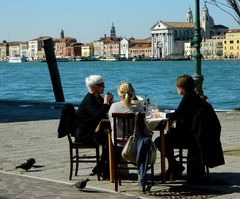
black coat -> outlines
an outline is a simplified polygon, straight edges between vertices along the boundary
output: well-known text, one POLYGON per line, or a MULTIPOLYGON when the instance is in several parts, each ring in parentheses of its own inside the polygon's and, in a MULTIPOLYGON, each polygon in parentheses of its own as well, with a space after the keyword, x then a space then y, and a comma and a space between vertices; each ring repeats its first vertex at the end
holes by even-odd
POLYGON ((58 138, 60 138, 64 137, 69 134, 73 135, 75 134, 76 126, 76 122, 77 118, 75 110, 73 105, 69 103, 68 103, 63 106, 61 115, 58 127, 58 138))
POLYGON ((209 103, 205 102, 200 110, 194 118, 192 128, 192 132, 194 136, 196 146, 198 147, 200 156, 204 164, 211 168, 221 165, 225 164, 224 159, 223 152, 220 139, 221 130, 221 126, 218 118, 213 108, 209 103))
POLYGON ((203 102, 202 103, 202 99, 194 92, 189 92, 184 95, 178 107, 175 111, 174 113, 169 113, 165 116, 171 120, 176 120, 176 132, 177 132, 179 136, 187 138, 188 137, 191 130, 191 128, 194 116, 197 114, 201 107, 203 102))
POLYGON ((106 115, 111 105, 103 104, 104 99, 100 96, 99 96, 98 100, 93 94, 89 93, 88 92, 80 104, 77 113, 78 118, 77 121, 76 139, 78 140, 78 139, 82 141, 93 141, 95 130, 101 119, 106 118, 107 115, 106 115))

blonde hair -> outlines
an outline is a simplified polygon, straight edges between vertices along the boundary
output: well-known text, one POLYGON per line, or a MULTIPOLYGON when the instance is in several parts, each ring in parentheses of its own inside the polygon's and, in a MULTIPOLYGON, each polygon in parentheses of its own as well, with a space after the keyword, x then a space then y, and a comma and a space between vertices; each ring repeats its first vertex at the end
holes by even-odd
POLYGON ((118 87, 117 91, 118 89, 118 94, 122 99, 123 103, 126 107, 130 107, 131 103, 131 100, 135 98, 135 92, 133 87, 130 82, 125 81, 123 81, 119 83, 118 87))

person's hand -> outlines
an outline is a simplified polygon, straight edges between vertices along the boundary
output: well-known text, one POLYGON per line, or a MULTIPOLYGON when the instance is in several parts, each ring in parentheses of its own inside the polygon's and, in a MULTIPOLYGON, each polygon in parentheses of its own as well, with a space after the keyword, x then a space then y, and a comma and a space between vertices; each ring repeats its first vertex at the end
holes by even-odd
POLYGON ((110 100, 109 102, 109 96, 106 94, 104 97, 104 104, 109 104, 110 100))
POLYGON ((109 102, 110 104, 114 102, 114 97, 112 93, 108 92, 107 94, 109 98, 109 102))
POLYGON ((104 97, 104 104, 109 104, 113 103, 113 97, 112 93, 110 93, 108 92, 104 97))

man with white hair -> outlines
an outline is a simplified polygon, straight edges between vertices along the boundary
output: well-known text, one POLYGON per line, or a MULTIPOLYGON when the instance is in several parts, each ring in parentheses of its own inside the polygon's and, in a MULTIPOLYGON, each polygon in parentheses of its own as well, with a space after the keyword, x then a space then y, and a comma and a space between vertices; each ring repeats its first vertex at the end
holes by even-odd
MULTIPOLYGON (((102 166, 107 160, 107 137, 104 133, 100 133, 97 135, 95 135, 95 130, 101 119, 106 118, 108 112, 111 104, 113 101, 113 96, 110 92, 103 97, 100 95, 104 93, 105 84, 103 78, 99 75, 91 75, 85 79, 85 82, 89 92, 86 95, 80 104, 78 110, 78 116, 77 128, 75 136, 76 142, 79 142, 91 144, 96 142, 102 145, 106 149, 102 151, 100 170, 106 166, 102 166)), ((96 173, 96 169, 93 169, 93 173, 96 173)))

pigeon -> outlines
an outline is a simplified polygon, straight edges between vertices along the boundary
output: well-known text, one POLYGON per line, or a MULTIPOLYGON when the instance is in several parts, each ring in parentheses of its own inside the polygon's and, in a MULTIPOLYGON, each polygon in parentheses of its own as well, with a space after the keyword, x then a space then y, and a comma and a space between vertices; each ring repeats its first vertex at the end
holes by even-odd
POLYGON ((88 181, 90 180, 88 178, 84 180, 80 180, 79 182, 75 183, 75 185, 78 190, 78 191, 82 191, 86 186, 88 181))
POLYGON ((16 166, 16 169, 20 168, 26 170, 27 171, 32 168, 32 167, 35 163, 35 159, 34 158, 30 158, 27 160, 28 161, 18 166, 16 166))

